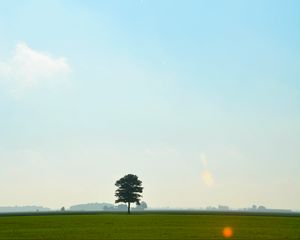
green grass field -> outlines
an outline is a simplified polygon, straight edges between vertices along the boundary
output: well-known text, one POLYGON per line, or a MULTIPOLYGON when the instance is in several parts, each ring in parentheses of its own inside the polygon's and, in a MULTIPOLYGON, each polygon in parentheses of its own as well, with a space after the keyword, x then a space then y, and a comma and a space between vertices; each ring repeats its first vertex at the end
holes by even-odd
POLYGON ((136 214, 130 215, 116 214, 70 215, 4 216, 0 216, 0 239, 6 240, 15 239, 59 239, 70 240, 78 239, 82 240, 87 239, 137 239, 141 240, 146 239, 178 239, 182 240, 195 239, 203 239, 207 240, 216 239, 224 239, 222 232, 223 228, 229 225, 233 230, 234 234, 230 239, 264 240, 289 239, 300 239, 300 217, 278 216, 253 216, 231 215, 219 215, 215 214, 211 215, 183 214, 161 214, 136 214))

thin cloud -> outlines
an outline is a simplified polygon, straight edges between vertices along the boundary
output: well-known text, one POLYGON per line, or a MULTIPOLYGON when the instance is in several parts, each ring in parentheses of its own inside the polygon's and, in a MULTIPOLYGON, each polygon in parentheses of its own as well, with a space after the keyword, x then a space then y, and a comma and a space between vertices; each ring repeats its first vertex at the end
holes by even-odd
POLYGON ((46 81, 55 81, 60 79, 64 79, 70 72, 70 67, 66 59, 63 57, 53 58, 50 54, 38 51, 31 48, 25 43, 19 43, 16 47, 15 51, 12 57, 6 61, 0 61, 0 79, 5 81, 5 83, 12 87, 15 91, 17 89, 18 91, 26 89, 31 88, 42 83, 46 81))

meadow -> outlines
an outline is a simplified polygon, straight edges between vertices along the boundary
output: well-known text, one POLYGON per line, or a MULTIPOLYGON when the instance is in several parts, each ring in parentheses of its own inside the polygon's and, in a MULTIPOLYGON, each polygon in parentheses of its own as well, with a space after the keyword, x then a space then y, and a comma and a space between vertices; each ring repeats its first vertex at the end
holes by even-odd
POLYGON ((41 214, 20 216, 4 215, 0 216, 0 239, 7 240, 18 239, 39 240, 44 239, 55 240, 62 239, 66 240, 103 239, 134 239, 138 240, 170 239, 186 240, 193 239, 230 239, 265 240, 300 239, 300 216, 276 216, 270 215, 262 216, 234 214, 233 215, 223 214, 181 214, 177 213, 171 214, 160 213, 144 214, 135 214, 129 215, 113 213, 107 213, 105 214, 59 214, 45 215, 41 214), (223 236, 223 231, 226 226, 232 229, 232 235, 227 238, 223 236))

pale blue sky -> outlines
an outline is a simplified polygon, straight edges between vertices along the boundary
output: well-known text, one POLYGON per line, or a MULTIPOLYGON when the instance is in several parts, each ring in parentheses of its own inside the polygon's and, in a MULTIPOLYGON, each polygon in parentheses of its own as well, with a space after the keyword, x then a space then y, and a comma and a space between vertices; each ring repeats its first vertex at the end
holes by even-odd
POLYGON ((145 188, 144 199, 151 207, 200 207, 223 204, 233 207, 244 207, 261 204, 268 207, 300 209, 300 7, 300 1, 166 1, 151 0, 87 1, 0 1, 0 143, 0 205, 18 205, 39 204, 51 207, 69 206, 76 203, 114 201, 114 182, 127 173, 135 173, 142 179, 145 188))

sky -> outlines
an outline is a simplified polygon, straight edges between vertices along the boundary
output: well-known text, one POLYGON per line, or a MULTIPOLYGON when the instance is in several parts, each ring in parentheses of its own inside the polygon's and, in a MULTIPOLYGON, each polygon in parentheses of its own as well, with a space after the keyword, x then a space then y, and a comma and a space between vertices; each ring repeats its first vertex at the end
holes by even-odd
POLYGON ((29 205, 41 205, 53 208, 67 207, 80 203, 103 202, 114 202, 115 181, 129 173, 136 174, 143 182, 144 189, 143 198, 150 207, 197 208, 209 206, 227 205, 234 208, 250 207, 254 204, 274 208, 300 209, 300 2, 291 0, 284 1, 268 0, 239 1, 157 0, 126 0, 96 1, 46 0, 0 1, 0 206, 29 205))

